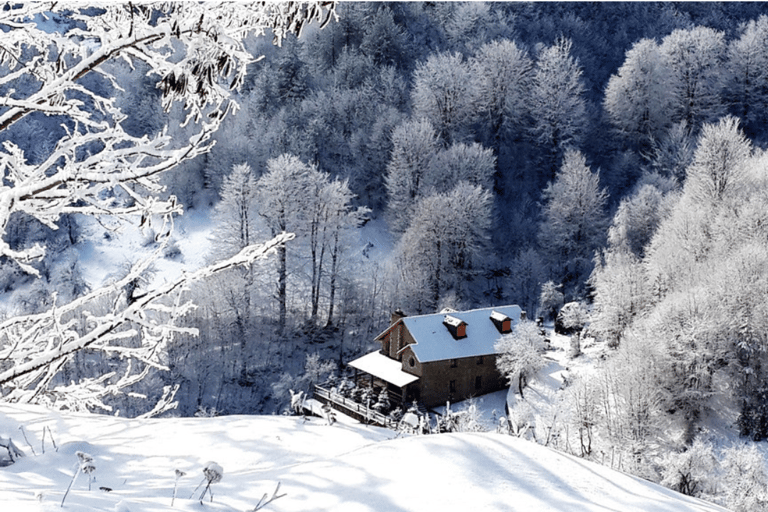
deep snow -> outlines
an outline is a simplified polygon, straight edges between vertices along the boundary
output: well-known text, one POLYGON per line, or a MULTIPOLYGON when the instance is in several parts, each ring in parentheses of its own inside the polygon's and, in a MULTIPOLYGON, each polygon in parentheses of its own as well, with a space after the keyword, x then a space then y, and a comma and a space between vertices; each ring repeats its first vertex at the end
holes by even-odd
POLYGON ((77 511, 252 510, 263 494, 272 493, 279 481, 282 496, 264 509, 272 511, 400 511, 423 510, 460 511, 607 511, 718 511, 726 510, 596 464, 507 435, 493 433, 398 436, 395 432, 363 425, 344 418, 330 427, 317 417, 305 422, 301 417, 254 416, 144 420, 52 412, 36 406, 0 405, 0 432, 11 436, 29 455, 13 465, 0 469, 0 502, 3 511, 61 511, 60 503, 75 468, 77 450, 94 455, 96 470, 91 492, 86 475, 80 476, 67 497, 64 509, 77 511), (223 481, 212 486, 214 499, 201 506, 198 499, 202 486, 191 500, 190 496, 203 478, 202 470, 210 460, 223 466, 223 481), (42 455, 41 436, 44 427, 49 426, 60 449, 56 452, 48 439, 42 455), (179 479, 175 507, 171 508, 176 468, 187 474, 179 479), (37 454, 33 456, 18 427, 22 425, 37 454))

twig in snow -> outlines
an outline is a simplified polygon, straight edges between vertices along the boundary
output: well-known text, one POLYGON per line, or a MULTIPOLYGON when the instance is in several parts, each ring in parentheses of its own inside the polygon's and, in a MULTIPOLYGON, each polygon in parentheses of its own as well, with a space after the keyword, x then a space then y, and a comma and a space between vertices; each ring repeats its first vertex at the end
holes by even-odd
POLYGON ((192 499, 194 495, 200 487, 206 480, 205 476, 203 479, 193 491, 190 495, 189 499, 192 499))
POLYGON ((33 455, 36 456, 36 453, 34 449, 30 443, 26 435, 26 433, 22 425, 20 425, 19 428, 21 431, 25 440, 32 451, 33 455))
POLYGON ((185 472, 178 469, 175 470, 176 477, 174 485, 173 495, 171 505, 171 507, 173 507, 177 491, 177 485, 179 478, 186 475, 186 473, 185 472))
POLYGON ((60 506, 63 507, 64 505, 65 500, 71 488, 80 472, 80 469, 79 464, 75 471, 67 489, 64 495, 60 506))
POLYGON ((77 468, 64 495, 61 504, 63 508, 65 500, 77 477, 81 471, 89 476, 89 492, 91 489, 91 473, 96 470, 92 456, 83 452, 77 451, 76 454, 78 458, 77 468))
POLYGON ((58 451, 58 448, 54 438, 51 430, 49 426, 45 426, 43 430, 43 453, 45 453, 44 448, 45 432, 48 431, 48 434, 54 447, 56 452, 58 451))
POLYGON ((281 483, 279 481, 275 490, 269 499, 267 493, 265 493, 256 506, 252 512, 255 512, 262 509, 267 505, 273 501, 280 498, 281 498, 287 495, 285 494, 278 495, 281 483))

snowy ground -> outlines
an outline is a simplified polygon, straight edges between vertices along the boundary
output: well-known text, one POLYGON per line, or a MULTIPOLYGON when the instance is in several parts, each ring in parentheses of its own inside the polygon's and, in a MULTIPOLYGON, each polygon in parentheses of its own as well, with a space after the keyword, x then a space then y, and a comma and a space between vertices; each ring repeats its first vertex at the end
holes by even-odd
MULTIPOLYGON (((149 255, 157 246, 153 241, 154 232, 150 230, 141 231, 137 225, 127 222, 118 223, 109 219, 98 219, 83 216, 78 219, 88 239, 78 246, 80 253, 79 263, 86 282, 91 288, 95 288, 112 278, 122 277, 130 265, 149 255), (113 232, 106 227, 118 230, 113 232)), ((188 210, 183 215, 176 218, 171 243, 176 245, 178 252, 173 258, 159 258, 153 266, 155 284, 173 280, 180 276, 182 271, 193 271, 205 266, 212 248, 210 211, 188 210)))
POLYGON ((342 419, 332 427, 316 418, 304 423, 301 418, 265 416, 143 420, 56 413, 34 406, 0 405, 0 433, 10 434, 29 456, 0 471, 0 503, 3 511, 57 511, 76 465, 75 451, 84 451, 95 457, 95 481, 90 492, 86 475, 80 476, 67 497, 64 509, 80 511, 100 510, 122 512, 174 510, 251 511, 264 493, 272 493, 279 481, 281 497, 267 506, 266 511, 408 511, 412 510, 553 511, 718 511, 723 509, 649 483, 514 437, 495 433, 399 436, 394 432, 342 419), (203 505, 189 497, 203 478, 202 469, 209 460, 223 466, 223 481, 213 485, 214 500, 203 505), (42 455, 41 438, 44 427, 49 427, 59 447, 56 453, 48 438, 42 455), (171 508, 176 468, 187 474, 179 479, 175 506, 171 508), (35 449, 36 457, 22 437, 21 425, 35 449))

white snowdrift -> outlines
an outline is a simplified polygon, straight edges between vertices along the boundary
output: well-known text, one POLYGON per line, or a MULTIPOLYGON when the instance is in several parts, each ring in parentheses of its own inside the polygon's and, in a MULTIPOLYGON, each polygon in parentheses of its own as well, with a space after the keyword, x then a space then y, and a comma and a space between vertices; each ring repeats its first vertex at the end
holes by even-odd
POLYGON ((17 512, 62 510, 59 505, 76 466, 76 450, 93 454, 96 468, 92 491, 88 491, 88 477, 81 474, 67 497, 64 510, 87 511, 252 510, 264 493, 272 494, 278 481, 282 496, 264 508, 269 511, 405 511, 420 510, 463 511, 653 511, 657 512, 720 511, 725 509, 681 495, 642 480, 513 437, 497 434, 452 434, 397 438, 393 432, 344 420, 327 427, 323 420, 265 416, 148 420, 54 413, 37 407, 2 405, 0 409, 0 432, 11 436, 29 455, 12 466, 0 469, 0 509, 17 512), (213 503, 189 498, 203 478, 202 470, 210 460, 223 467, 223 480, 212 485, 213 503), (41 454, 41 437, 45 426, 49 426, 60 449, 55 452, 47 436, 45 454, 41 454), (171 508, 176 469, 186 472, 179 480, 175 506, 171 508), (33 456, 18 427, 22 425, 37 455, 33 456))

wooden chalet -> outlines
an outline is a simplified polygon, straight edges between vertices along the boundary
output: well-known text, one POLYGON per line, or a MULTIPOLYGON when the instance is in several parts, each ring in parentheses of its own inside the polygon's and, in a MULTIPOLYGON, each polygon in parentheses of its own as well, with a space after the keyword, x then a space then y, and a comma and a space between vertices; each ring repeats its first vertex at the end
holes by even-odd
POLYGON ((409 403, 416 401, 427 407, 443 406, 446 401, 455 402, 506 388, 506 381, 496 368, 495 342, 503 335, 511 332, 519 321, 525 318, 525 313, 516 305, 408 317, 398 311, 392 315, 391 325, 375 339, 381 343, 381 350, 370 353, 349 363, 356 371, 356 382, 361 383, 367 382, 376 389, 386 388, 394 401, 409 403))

